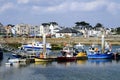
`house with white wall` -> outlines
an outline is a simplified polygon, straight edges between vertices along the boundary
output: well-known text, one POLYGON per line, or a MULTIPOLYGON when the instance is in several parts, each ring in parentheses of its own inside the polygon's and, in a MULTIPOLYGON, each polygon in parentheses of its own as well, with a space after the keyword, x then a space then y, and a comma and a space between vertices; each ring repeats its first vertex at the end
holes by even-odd
POLYGON ((52 24, 51 22, 50 27, 50 33, 51 35, 55 35, 56 33, 57 32, 62 29, 57 25, 59 24, 52 24))
POLYGON ((14 26, 16 28, 14 28, 17 35, 29 35, 30 31, 30 25, 21 23, 22 24, 18 24, 14 26))
POLYGON ((41 36, 40 31, 40 26, 35 26, 31 25, 30 27, 30 31, 29 35, 32 36, 41 36))
POLYGON ((71 28, 65 28, 61 30, 56 33, 56 38, 61 37, 70 37, 75 36, 79 33, 81 32, 75 30, 71 28))

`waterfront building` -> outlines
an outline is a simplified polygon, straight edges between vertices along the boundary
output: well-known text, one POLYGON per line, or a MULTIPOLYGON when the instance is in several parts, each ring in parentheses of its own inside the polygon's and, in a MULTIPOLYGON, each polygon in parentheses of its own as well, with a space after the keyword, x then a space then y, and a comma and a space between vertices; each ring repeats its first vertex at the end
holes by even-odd
POLYGON ((42 23, 40 27, 40 34, 46 33, 47 38, 48 37, 50 37, 54 36, 55 38, 56 32, 57 32, 61 29, 60 28, 56 22, 51 22, 49 23, 42 23))
POLYGON ((15 25, 15 30, 17 35, 29 35, 30 31, 30 25, 26 24, 22 24, 24 23, 15 25))
POLYGON ((45 33, 48 34, 50 33, 50 29, 49 28, 50 24, 48 23, 42 23, 40 26, 40 33, 41 35, 45 33))
POLYGON ((12 32, 13 29, 11 29, 15 26, 11 24, 7 24, 9 25, 5 26, 6 33, 7 35, 5 36, 9 37, 7 36, 12 36, 13 33, 12 32))
POLYGON ((0 35, 6 34, 5 28, 4 27, 2 23, 0 23, 0 35))
POLYGON ((55 36, 57 32, 61 30, 61 29, 57 23, 55 22, 50 22, 50 32, 51 36, 57 37, 55 36))
POLYGON ((31 24, 30 29, 29 36, 33 36, 31 37, 36 36, 38 36, 36 37, 41 36, 40 31, 40 26, 32 26, 31 24))
POLYGON ((75 36, 79 33, 81 32, 75 30, 71 28, 66 28, 64 29, 63 29, 59 31, 56 33, 56 37, 70 37, 75 36))

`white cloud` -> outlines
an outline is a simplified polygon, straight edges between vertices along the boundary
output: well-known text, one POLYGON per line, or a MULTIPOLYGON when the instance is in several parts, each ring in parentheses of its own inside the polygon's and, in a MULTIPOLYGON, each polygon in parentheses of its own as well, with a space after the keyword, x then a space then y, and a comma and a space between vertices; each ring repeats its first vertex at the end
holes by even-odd
POLYGON ((81 4, 80 2, 78 7, 81 8, 78 10, 85 11, 92 11, 97 10, 103 8, 106 3, 106 1, 102 0, 95 0, 97 1, 88 2, 84 3, 86 2, 82 3, 81 4))
POLYGON ((65 3, 62 4, 53 6, 51 6, 46 8, 46 11, 52 12, 56 11, 60 12, 58 11, 68 11, 69 10, 68 6, 69 8, 69 4, 65 3))
POLYGON ((13 4, 11 3, 5 3, 7 4, 3 4, 0 8, 0 12, 3 12, 9 9, 13 8, 13 4))
POLYGON ((108 0, 96 0, 87 2, 77 1, 65 1, 61 3, 60 3, 57 5, 53 4, 55 5, 43 6, 36 6, 35 8, 35 5, 32 9, 36 11, 47 12, 54 12, 52 13, 57 12, 62 12, 75 11, 79 11, 83 12, 81 11, 85 12, 92 11, 105 10, 110 12, 114 11, 118 12, 116 11, 120 10, 120 4, 118 3, 113 2, 108 0))
POLYGON ((20 4, 25 4, 29 3, 30 0, 18 0, 16 1, 20 4))
POLYGON ((51 2, 53 1, 45 0, 17 0, 17 3, 20 4, 24 4, 33 3, 31 4, 37 3, 38 4, 42 2, 49 3, 47 2, 51 2))
POLYGON ((44 9, 44 11, 52 12, 57 11, 69 11, 67 10, 72 11, 90 11, 95 10, 103 6, 106 2, 103 0, 95 0, 97 1, 87 2, 79 2, 75 1, 69 2, 71 1, 67 2, 69 1, 61 3, 58 5, 47 6, 43 7, 44 9))
POLYGON ((33 11, 31 12, 39 12, 40 11, 40 7, 38 6, 33 6, 32 9, 33 11))
POLYGON ((112 2, 107 5, 107 9, 109 12, 113 14, 117 14, 120 10, 120 4, 112 2))

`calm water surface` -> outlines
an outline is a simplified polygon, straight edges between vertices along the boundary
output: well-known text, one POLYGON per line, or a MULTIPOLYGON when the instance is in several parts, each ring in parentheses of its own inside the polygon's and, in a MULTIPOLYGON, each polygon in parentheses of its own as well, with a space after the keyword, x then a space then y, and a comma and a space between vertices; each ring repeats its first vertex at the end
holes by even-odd
MULTIPOLYGON (((44 62, 28 64, 16 64, 12 66, 6 66, 5 63, 7 62, 7 58, 12 55, 9 54, 11 53, 4 53, 4 58, 0 63, 0 80, 120 80, 120 62, 119 60, 115 61, 117 60, 90 60, 92 59, 86 60, 80 60, 73 62, 61 62, 63 63, 55 62, 48 62, 50 63, 44 62)), ((120 46, 115 46, 114 49, 118 48, 120 46)))

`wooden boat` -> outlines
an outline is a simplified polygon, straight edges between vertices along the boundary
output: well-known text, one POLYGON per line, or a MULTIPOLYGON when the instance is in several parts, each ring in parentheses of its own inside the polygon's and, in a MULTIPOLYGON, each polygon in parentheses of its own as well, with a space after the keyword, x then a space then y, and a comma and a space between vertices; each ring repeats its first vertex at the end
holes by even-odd
POLYGON ((102 40, 101 41, 102 43, 101 44, 102 50, 101 51, 96 47, 91 47, 87 54, 88 59, 89 58, 98 59, 109 59, 107 58, 112 59, 113 57, 113 53, 109 50, 105 51, 105 46, 104 35, 102 35, 102 40))
POLYGON ((35 62, 48 62, 53 60, 50 58, 40 58, 36 57, 35 60, 35 62))
POLYGON ((39 54, 41 55, 36 57, 35 58, 35 62, 45 62, 52 61, 52 59, 51 58, 47 58, 46 53, 47 55, 46 50, 46 36, 44 32, 43 37, 43 52, 39 54))
POLYGON ((44 53, 40 53, 40 56, 34 58, 35 62, 45 62, 52 61, 52 59, 50 58, 46 58, 46 56, 44 56, 44 53))

